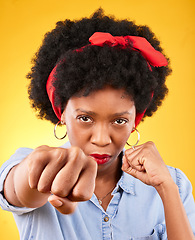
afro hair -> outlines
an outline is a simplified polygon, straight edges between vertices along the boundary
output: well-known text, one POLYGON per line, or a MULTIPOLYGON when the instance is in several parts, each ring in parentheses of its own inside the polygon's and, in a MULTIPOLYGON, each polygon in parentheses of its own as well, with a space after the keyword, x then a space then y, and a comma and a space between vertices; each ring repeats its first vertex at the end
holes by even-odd
POLYGON ((57 97, 58 105, 59 102, 63 108, 71 97, 81 93, 86 96, 92 92, 101 89, 107 85, 117 88, 123 88, 133 98, 137 112, 141 113, 147 108, 144 117, 151 116, 159 107, 168 92, 165 82, 166 78, 171 72, 169 65, 164 67, 151 67, 152 71, 149 68, 146 60, 138 51, 106 46, 102 47, 89 45, 89 38, 96 32, 107 32, 115 36, 124 36, 129 35, 134 36, 138 36, 146 38, 154 48, 164 54, 159 42, 152 31, 146 26, 137 25, 132 21, 126 20, 118 20, 111 16, 105 16, 103 11, 100 7, 91 17, 73 21, 69 20, 61 21, 56 23, 56 28, 46 34, 41 46, 32 61, 33 65, 27 76, 30 81, 28 91, 32 106, 38 113, 38 117, 48 120, 55 124, 59 121, 53 110, 47 94, 46 87, 47 80, 49 75, 58 62, 62 62, 57 66, 56 76, 57 80, 54 84, 56 89, 55 93, 57 97), (85 46, 82 51, 73 51, 85 46), (151 93, 153 93, 153 97, 151 100, 151 93))

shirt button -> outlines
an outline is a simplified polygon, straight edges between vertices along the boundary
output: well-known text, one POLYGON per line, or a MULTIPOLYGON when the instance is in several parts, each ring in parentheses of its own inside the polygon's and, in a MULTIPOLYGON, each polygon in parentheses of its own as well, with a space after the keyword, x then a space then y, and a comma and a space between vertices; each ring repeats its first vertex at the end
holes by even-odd
POLYGON ((109 221, 109 217, 107 215, 104 219, 105 222, 108 222, 109 221))

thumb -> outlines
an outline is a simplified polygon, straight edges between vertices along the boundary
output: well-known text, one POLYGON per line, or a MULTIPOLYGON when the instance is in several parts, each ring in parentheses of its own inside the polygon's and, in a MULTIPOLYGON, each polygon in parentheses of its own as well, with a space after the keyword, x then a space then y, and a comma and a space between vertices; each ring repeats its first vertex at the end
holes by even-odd
POLYGON ((48 202, 57 209, 60 213, 65 214, 71 214, 75 211, 77 204, 77 202, 70 201, 68 198, 62 198, 55 195, 50 195, 48 199, 48 202))

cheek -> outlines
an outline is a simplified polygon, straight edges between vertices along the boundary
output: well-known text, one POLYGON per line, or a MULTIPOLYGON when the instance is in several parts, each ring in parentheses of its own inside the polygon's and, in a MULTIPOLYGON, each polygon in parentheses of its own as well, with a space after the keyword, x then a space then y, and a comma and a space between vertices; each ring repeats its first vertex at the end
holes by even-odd
POLYGON ((81 130, 77 123, 74 123, 74 119, 73 121, 69 120, 71 121, 67 121, 66 124, 68 137, 71 144, 72 145, 76 146, 81 147, 85 144, 88 138, 87 135, 87 131, 83 131, 82 128, 81 130))
POLYGON ((124 146, 128 140, 131 134, 131 132, 133 128, 133 124, 129 124, 128 126, 120 129, 114 130, 112 130, 112 134, 113 132, 112 136, 113 140, 112 138, 113 142, 114 142, 119 146, 123 146, 124 148, 124 146))

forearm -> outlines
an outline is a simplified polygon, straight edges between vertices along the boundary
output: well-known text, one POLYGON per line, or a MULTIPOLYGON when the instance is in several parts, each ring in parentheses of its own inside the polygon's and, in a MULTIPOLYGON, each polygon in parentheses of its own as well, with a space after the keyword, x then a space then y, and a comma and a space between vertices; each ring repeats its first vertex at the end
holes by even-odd
POLYGON ((164 207, 166 225, 167 231, 167 235, 169 240, 181 240, 186 239, 191 240, 195 239, 188 219, 182 202, 180 197, 179 192, 177 185, 173 182, 160 186, 157 190, 162 200, 164 207))
POLYGON ((27 207, 34 208, 39 207, 43 205, 47 202, 47 199, 50 194, 48 193, 41 193, 39 192, 35 189, 31 189, 29 185, 28 176, 28 170, 26 160, 25 162, 25 158, 22 162, 13 168, 11 170, 7 176, 7 177, 4 184, 4 193, 5 197, 9 203, 15 206, 22 207, 27 207))

